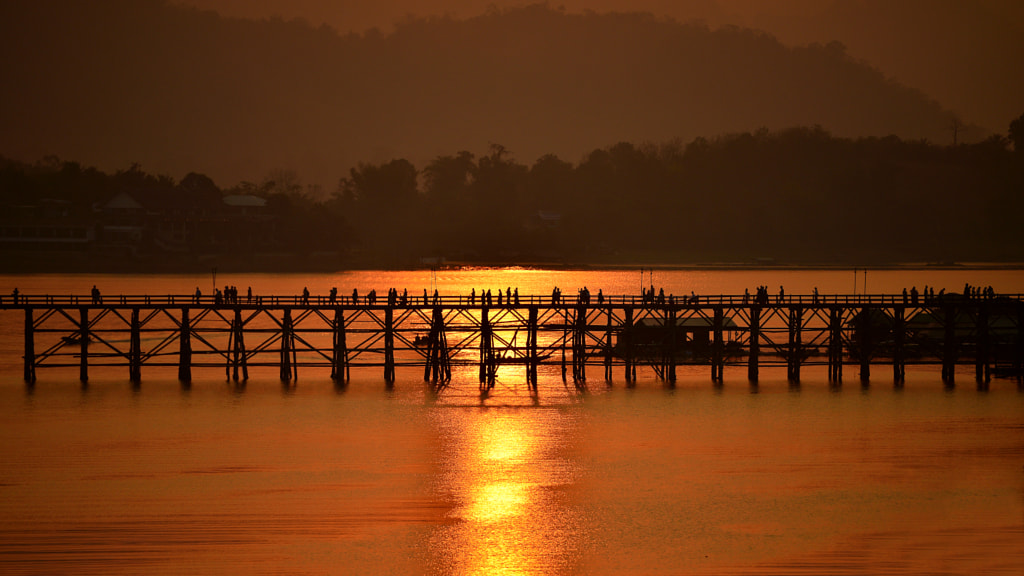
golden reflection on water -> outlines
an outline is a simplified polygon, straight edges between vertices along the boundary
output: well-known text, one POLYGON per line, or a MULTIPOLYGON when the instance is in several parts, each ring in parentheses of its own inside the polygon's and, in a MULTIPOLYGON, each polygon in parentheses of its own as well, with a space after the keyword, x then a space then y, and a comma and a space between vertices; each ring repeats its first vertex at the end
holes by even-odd
POLYGON ((439 409, 438 421, 445 444, 439 490, 451 503, 450 524, 439 532, 433 545, 435 552, 434 567, 438 573, 464 575, 506 575, 563 573, 579 549, 579 527, 568 487, 573 484, 576 466, 570 457, 571 449, 565 445, 565 439, 571 436, 574 415, 561 409, 439 409))

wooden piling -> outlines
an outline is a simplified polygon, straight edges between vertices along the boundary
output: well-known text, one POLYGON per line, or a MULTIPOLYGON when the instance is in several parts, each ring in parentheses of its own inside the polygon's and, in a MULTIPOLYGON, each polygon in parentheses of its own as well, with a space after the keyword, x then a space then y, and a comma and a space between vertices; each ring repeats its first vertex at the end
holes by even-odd
POLYGON ((893 311, 894 316, 893 327, 894 332, 893 337, 894 348, 893 351, 893 369, 894 385, 901 386, 905 380, 905 343, 906 333, 905 310, 905 306, 896 306, 893 311))
POLYGON ((874 328, 872 324, 872 316, 870 308, 863 308, 859 311, 857 324, 858 342, 860 354, 859 357, 859 376, 862 384, 870 381, 870 365, 874 350, 877 343, 874 337, 874 328))
POLYGON ((393 309, 392 305, 385 308, 385 321, 384 342, 385 346, 384 355, 384 377, 385 383, 389 386, 393 385, 395 381, 394 337, 394 330, 393 309))
POLYGON ((431 326, 428 337, 428 344, 424 372, 424 381, 428 381, 436 385, 450 382, 451 374, 444 323, 443 309, 439 306, 434 306, 432 315, 431 326))
POLYGON ((572 336, 572 345, 573 381, 578 385, 586 382, 586 343, 587 308, 581 305, 576 308, 574 316, 572 336))
POLYGON ((527 382, 529 387, 533 390, 537 391, 538 381, 538 366, 539 362, 538 357, 538 313, 539 311, 537 306, 530 306, 528 310, 527 345, 527 351, 529 359, 527 366, 527 382))
POLYGON ((27 384, 34 384, 36 381, 36 374, 35 370, 36 366, 34 342, 34 314, 32 308, 25 308, 24 336, 24 379, 27 384))
POLYGON ((957 309, 951 305, 947 305, 943 307, 945 321, 944 324, 944 342, 942 356, 942 371, 941 373, 942 381, 948 385, 954 384, 955 380, 955 367, 957 354, 956 321, 957 309))
POLYGON ((667 340, 666 355, 666 365, 664 369, 665 377, 666 381, 673 384, 676 382, 676 354, 678 347, 677 341, 676 320, 676 310, 674 306, 669 306, 666 317, 667 340))
POLYGON ((835 383, 840 383, 842 379, 843 363, 842 317, 843 313, 842 308, 834 306, 830 308, 829 326, 828 365, 828 377, 830 382, 835 383))
POLYGON ((712 381, 718 383, 724 382, 724 360, 723 319, 724 313, 722 307, 717 306, 714 308, 713 325, 712 362, 712 381))
POLYGON ((240 382, 240 377, 239 372, 241 368, 241 381, 248 381, 247 360, 247 353, 244 340, 243 322, 240 309, 236 307, 234 311, 234 318, 232 324, 233 346, 232 353, 233 379, 236 382, 240 382))
POLYGON ((139 384, 141 381, 141 348, 140 321, 139 317, 140 309, 136 307, 131 309, 130 324, 130 339, 129 362, 129 379, 132 384, 139 384))
POLYGON ((1019 387, 1024 387, 1024 303, 1019 302, 1016 304, 1017 316, 1017 327, 1015 351, 1013 363, 1014 370, 1016 374, 1019 387))
POLYGON ((800 307, 790 307, 788 327, 789 337, 788 351, 787 376, 790 382, 800 382, 800 370, 802 362, 802 322, 803 312, 800 307))
POLYGON ((332 367, 331 378, 335 381, 339 381, 348 382, 350 378, 348 359, 347 342, 344 312, 341 308, 335 308, 335 313, 332 325, 333 338, 332 345, 332 367))
POLYGON ((613 347, 612 343, 613 337, 613 318, 612 307, 609 306, 605 311, 607 320, 606 326, 604 348, 605 356, 604 363, 605 381, 610 384, 613 378, 613 347))
POLYGON ((293 324, 291 312, 291 308, 284 308, 281 329, 280 368, 280 378, 282 382, 291 382, 293 375, 293 368, 292 363, 294 343, 293 324))
POLYGON ((80 321, 78 326, 79 330, 80 360, 80 382, 88 382, 88 348, 90 335, 89 328, 89 313, 87 307, 80 307, 80 321))
POLYGON ((633 339, 634 325, 633 319, 634 311, 633 307, 626 307, 624 311, 625 318, 620 340, 620 347, 623 351, 623 355, 625 378, 627 384, 631 384, 635 382, 636 376, 634 357, 633 339))
POLYGON ((985 385, 989 384, 991 379, 990 370, 990 346, 989 323, 989 307, 987 301, 983 301, 978 304, 976 320, 976 356, 975 360, 976 376, 976 382, 980 385, 985 385))
POLYGON ((479 378, 481 390, 489 390, 493 388, 496 380, 496 362, 493 347, 493 338, 492 329, 489 318, 489 309, 485 307, 481 309, 480 363, 479 368, 479 378))
POLYGON ((185 383, 191 382, 192 378, 191 373, 191 336, 190 315, 189 308, 181 308, 181 320, 179 332, 179 347, 178 380, 185 383))
POLYGON ((748 380, 751 382, 757 382, 759 377, 759 357, 760 335, 760 314, 761 310, 760 306, 755 306, 750 309, 750 315, 748 353, 748 380))

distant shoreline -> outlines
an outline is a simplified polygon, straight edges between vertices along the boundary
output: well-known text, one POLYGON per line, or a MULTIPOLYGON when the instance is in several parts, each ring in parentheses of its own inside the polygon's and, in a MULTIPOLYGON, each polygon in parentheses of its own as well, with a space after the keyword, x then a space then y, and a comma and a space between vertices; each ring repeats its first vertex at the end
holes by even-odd
POLYGON ((136 274, 143 275, 207 273, 214 269, 222 273, 286 274, 381 270, 455 270, 512 268, 546 270, 701 270, 719 271, 742 270, 953 270, 1024 270, 1024 262, 983 262, 835 263, 736 262, 639 262, 495 261, 462 261, 447 260, 434 264, 419 262, 400 263, 392 262, 348 261, 337 258, 281 253, 223 257, 217 256, 154 258, 141 259, 129 257, 99 259, 93 255, 0 252, 0 275, 49 274, 136 274))

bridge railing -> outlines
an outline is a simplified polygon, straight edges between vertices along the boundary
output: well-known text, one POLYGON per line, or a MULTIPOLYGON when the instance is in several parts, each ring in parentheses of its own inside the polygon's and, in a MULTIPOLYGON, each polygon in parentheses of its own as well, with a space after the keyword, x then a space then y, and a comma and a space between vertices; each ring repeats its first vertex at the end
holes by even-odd
MULTIPOLYGON (((151 306, 174 307, 244 306, 297 307, 330 307, 334 306, 355 307, 469 307, 482 307, 485 303, 484 297, 467 295, 411 296, 390 301, 387 297, 373 299, 362 296, 338 296, 334 298, 324 294, 296 295, 245 295, 230 300, 209 295, 196 296, 188 294, 144 295, 102 295, 97 297, 87 294, 22 294, 0 296, 0 308, 59 307, 142 307, 151 306)), ((916 300, 899 294, 788 294, 783 296, 772 295, 759 303, 770 306, 875 305, 930 305, 953 301, 981 301, 985 298, 965 299, 961 294, 947 294, 930 297, 919 296, 916 300)), ((757 303, 754 295, 733 294, 656 297, 652 299, 637 295, 611 295, 598 297, 591 293, 587 307, 617 306, 749 306, 757 303)), ((490 308, 540 306, 575 307, 582 304, 577 296, 555 298, 550 295, 492 296, 486 304, 490 308)), ((1021 301, 1024 295, 1018 294, 996 294, 994 298, 1021 301)))

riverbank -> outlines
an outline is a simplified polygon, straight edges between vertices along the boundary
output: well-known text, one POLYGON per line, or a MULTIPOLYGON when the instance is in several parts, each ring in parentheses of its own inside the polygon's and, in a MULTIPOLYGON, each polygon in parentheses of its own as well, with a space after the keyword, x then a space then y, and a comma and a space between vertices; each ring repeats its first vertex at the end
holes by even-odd
POLYGON ((307 253, 285 252, 271 252, 240 254, 179 254, 137 255, 120 253, 50 252, 0 252, 0 274, 92 273, 97 274, 185 274, 208 273, 214 269, 223 273, 330 273, 344 271, 375 270, 483 269, 506 268, 562 270, 727 270, 948 270, 971 269, 1000 270, 1024 270, 1024 262, 885 262, 816 262, 755 259, 744 261, 724 261, 685 259, 675 260, 659 255, 630 254, 628 259, 604 258, 582 260, 566 259, 492 259, 470 260, 426 259, 384 259, 332 251, 307 253))

